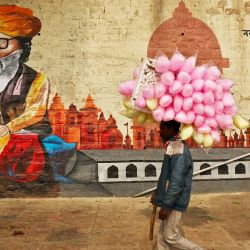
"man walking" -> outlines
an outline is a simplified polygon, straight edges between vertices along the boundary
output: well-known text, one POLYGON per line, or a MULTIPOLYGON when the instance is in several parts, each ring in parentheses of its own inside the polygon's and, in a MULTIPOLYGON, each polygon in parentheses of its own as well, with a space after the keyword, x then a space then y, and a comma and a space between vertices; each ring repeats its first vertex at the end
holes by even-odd
POLYGON ((182 214, 187 208, 190 200, 192 179, 193 167, 192 157, 188 147, 178 136, 180 124, 174 120, 166 122, 160 122, 160 135, 163 142, 167 144, 167 149, 162 166, 161 172, 155 194, 151 197, 151 202, 160 207, 159 218, 161 221, 160 230, 157 239, 157 249, 160 250, 178 249, 195 250, 202 250, 203 248, 184 238, 183 232, 180 225, 182 214))

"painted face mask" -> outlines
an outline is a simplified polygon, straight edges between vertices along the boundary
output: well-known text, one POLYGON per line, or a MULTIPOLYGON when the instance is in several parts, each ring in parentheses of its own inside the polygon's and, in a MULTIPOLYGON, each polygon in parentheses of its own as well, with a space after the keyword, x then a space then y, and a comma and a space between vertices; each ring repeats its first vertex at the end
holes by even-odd
POLYGON ((15 65, 18 64, 18 61, 22 52, 22 50, 19 50, 15 51, 9 55, 2 58, 0 58, 0 75, 4 70, 5 68, 11 65, 15 65))

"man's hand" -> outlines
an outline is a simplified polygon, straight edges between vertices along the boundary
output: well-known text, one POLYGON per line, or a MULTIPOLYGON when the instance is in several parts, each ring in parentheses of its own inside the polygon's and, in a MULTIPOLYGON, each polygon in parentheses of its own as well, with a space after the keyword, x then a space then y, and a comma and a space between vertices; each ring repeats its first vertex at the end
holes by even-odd
POLYGON ((4 125, 0 125, 0 136, 2 137, 6 135, 8 132, 9 134, 9 130, 8 126, 4 125))
POLYGON ((159 218, 160 220, 164 220, 167 219, 168 215, 169 216, 171 212, 171 210, 168 210, 161 208, 159 212, 159 218))
POLYGON ((153 193, 150 199, 150 204, 151 202, 154 206, 155 202, 155 197, 156 199, 155 193, 153 193))

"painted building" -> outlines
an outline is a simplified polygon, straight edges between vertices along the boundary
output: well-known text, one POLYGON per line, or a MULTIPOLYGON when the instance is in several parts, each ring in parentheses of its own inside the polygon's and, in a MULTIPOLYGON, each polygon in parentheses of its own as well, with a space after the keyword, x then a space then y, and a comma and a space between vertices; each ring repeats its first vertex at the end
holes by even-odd
MULTIPOLYGON (((83 180, 87 181, 88 178, 93 183, 97 183, 110 193, 119 196, 134 195, 147 189, 155 186, 159 177, 165 150, 146 149, 148 150, 128 150, 124 151, 120 150, 83 150, 78 153, 82 163, 75 167, 72 178, 78 181, 83 180)), ((217 168, 199 174, 194 177, 193 186, 193 192, 217 192, 240 191, 247 191, 250 187, 250 156, 237 160, 227 164, 223 164, 217 168)), ((249 149, 238 148, 222 149, 217 148, 211 149, 208 152, 202 149, 191 149, 191 153, 193 157, 194 165, 194 172, 210 167, 238 156, 249 153, 249 149)))
MULTIPOLYGON (((159 129, 156 125, 146 126, 134 123, 130 128, 132 131, 133 136, 131 140, 127 130, 127 135, 122 135, 121 130, 119 130, 115 119, 111 114, 106 121, 103 111, 95 105, 94 101, 91 95, 89 94, 85 102, 84 108, 83 108, 78 111, 75 105, 71 104, 66 110, 60 96, 56 94, 53 99, 49 109, 49 120, 54 134, 59 136, 68 142, 75 142, 78 144, 77 149, 132 149, 136 150, 143 149, 156 149, 165 148, 160 138, 159 129)), ((226 136, 222 131, 221 134, 221 141, 213 146, 216 148, 231 148, 250 147, 250 128, 245 131, 233 131, 226 136)), ((193 140, 187 140, 186 143, 192 148, 198 148, 199 146, 195 144, 193 140)), ((128 122, 126 125, 128 128, 128 122)))
MULTIPOLYGON (((103 113, 100 108, 97 108, 91 95, 89 94, 86 100, 84 107, 78 111, 75 105, 71 104, 67 110, 65 109, 60 97, 56 94, 49 109, 49 118, 51 125, 54 134, 59 136, 68 142, 76 142, 78 145, 78 149, 121 149, 125 147, 131 147, 131 144, 127 143, 125 146, 123 143, 123 136, 116 124, 116 121, 111 114, 107 120, 106 120, 103 113)), ((130 141, 128 134, 126 141, 130 141)))

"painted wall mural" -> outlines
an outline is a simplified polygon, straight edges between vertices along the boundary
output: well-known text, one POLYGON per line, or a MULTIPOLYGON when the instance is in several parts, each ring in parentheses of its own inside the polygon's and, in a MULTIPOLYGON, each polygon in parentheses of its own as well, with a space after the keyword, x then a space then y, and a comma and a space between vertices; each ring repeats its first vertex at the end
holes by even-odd
POLYGON ((57 136, 52 134, 52 129, 48 117, 48 102, 50 85, 45 73, 37 72, 25 64, 29 58, 32 45, 32 38, 39 34, 42 25, 39 19, 33 15, 32 11, 28 9, 16 6, 0 6, 0 102, 0 109, 1 113, 0 120, 0 171, 2 176, 21 183, 32 182, 37 181, 46 171, 48 180, 52 178, 54 181, 70 181, 63 176, 63 171, 68 159, 75 153, 76 147, 76 143, 67 143, 57 136))
MULTIPOLYGON (((127 129, 126 133, 122 133, 122 129, 117 126, 116 118, 112 114, 106 115, 102 108, 97 106, 94 99, 96 95, 89 93, 79 110, 73 103, 67 108, 63 101, 64 95, 55 94, 49 104, 50 90, 50 83, 46 75, 42 72, 38 72, 27 65, 31 51, 33 37, 38 36, 42 26, 41 22, 30 9, 12 5, 7 6, 1 5, 0 10, 0 182, 0 196, 7 190, 29 190, 34 188, 43 193, 49 194, 58 192, 60 183, 68 184, 86 182, 98 181, 98 175, 95 164, 88 169, 87 157, 79 156, 78 153, 83 150, 103 150, 103 155, 107 155, 107 150, 117 150, 119 155, 123 150, 161 149, 165 148, 160 139, 158 127, 154 125, 148 126, 134 123, 130 126, 128 121, 124 125, 127 129), (86 171, 90 177, 86 177, 86 171)), ((148 45, 147 56, 154 57, 160 50, 170 56, 176 47, 187 56, 191 55, 199 48, 198 62, 202 63, 212 60, 222 69, 229 67, 229 58, 223 58, 218 40, 212 30, 203 22, 193 17, 182 0, 180 4, 176 9, 172 17, 162 24, 153 32, 148 45), (165 40, 169 41, 167 46, 165 40)), ((219 148, 234 147, 250 147, 250 129, 246 131, 233 132, 227 135, 222 134, 222 141, 214 146, 219 148)), ((193 148, 198 146, 191 140, 186 142, 193 148)))

